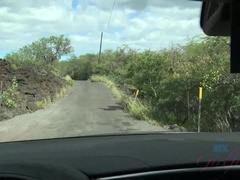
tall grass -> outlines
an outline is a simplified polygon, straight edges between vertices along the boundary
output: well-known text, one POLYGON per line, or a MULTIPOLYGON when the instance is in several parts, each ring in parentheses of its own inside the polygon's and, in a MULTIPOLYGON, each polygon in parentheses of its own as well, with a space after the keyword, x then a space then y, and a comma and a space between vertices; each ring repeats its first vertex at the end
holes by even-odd
POLYGON ((65 79, 68 85, 72 86, 74 82, 74 81, 68 74, 67 76, 66 74, 65 79))
POLYGON ((66 86, 60 89, 61 90, 56 93, 55 94, 53 97, 49 96, 45 97, 40 101, 36 102, 37 107, 41 109, 44 109, 45 108, 50 104, 59 100, 63 98, 66 94, 72 87, 69 85, 66 86))

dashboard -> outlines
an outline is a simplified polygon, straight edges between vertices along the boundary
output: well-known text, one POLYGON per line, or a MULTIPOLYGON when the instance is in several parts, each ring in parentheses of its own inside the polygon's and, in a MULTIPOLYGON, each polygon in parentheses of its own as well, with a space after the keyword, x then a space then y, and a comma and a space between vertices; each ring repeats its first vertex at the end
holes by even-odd
POLYGON ((51 180, 55 179, 80 180, 97 179, 101 180, 126 179, 209 179, 240 179, 240 175, 239 140, 239 133, 171 133, 166 132, 162 133, 151 133, 133 134, 121 135, 123 134, 80 137, 25 141, 0 143, 0 179, 25 180, 51 180))

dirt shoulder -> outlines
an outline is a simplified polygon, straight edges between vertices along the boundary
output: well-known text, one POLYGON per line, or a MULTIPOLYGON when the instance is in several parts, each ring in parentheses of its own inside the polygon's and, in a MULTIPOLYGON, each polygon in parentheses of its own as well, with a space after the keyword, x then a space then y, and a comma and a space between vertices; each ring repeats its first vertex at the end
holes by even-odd
POLYGON ((67 86, 66 80, 62 78, 55 75, 51 73, 45 72, 39 73, 29 67, 16 69, 12 68, 9 62, 0 58, 0 96, 11 88, 13 79, 16 78, 17 86, 15 95, 14 100, 16 102, 16 106, 6 106, 0 98, 0 121, 12 118, 17 115, 33 112, 41 108, 35 103, 42 101, 45 97, 52 100, 56 97, 56 94, 60 92, 62 88, 67 86))

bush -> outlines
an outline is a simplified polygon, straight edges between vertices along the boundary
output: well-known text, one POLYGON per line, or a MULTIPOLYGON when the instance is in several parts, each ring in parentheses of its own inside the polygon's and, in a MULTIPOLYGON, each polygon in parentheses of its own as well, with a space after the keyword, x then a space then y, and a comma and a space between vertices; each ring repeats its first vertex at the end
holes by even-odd
POLYGON ((71 88, 71 86, 67 85, 69 86, 66 86, 62 88, 56 93, 55 93, 54 97, 46 96, 48 97, 44 98, 40 101, 36 102, 37 107, 41 109, 43 109, 47 107, 47 106, 53 102, 60 100, 71 88))
POLYGON ((50 96, 46 96, 48 97, 44 98, 40 101, 36 102, 37 107, 41 109, 44 109, 47 105, 51 104, 52 101, 50 96))
POLYGON ((67 76, 66 74, 65 79, 68 85, 72 86, 74 82, 74 80, 72 80, 72 79, 68 74, 67 76))
POLYGON ((62 96, 63 98, 65 94, 71 89, 71 85, 68 85, 68 86, 61 88, 59 92, 56 93, 53 99, 55 101, 56 101, 62 98, 62 96))
POLYGON ((0 102, 3 106, 10 107, 17 107, 17 103, 16 99, 18 84, 15 76, 12 81, 12 83, 11 88, 10 86, 7 90, 3 91, 1 95, 0 96, 0 102))
POLYGON ((85 80, 89 79, 92 74, 93 76, 94 66, 96 63, 96 58, 94 58, 98 56, 90 54, 89 54, 78 57, 74 56, 73 56, 67 61, 63 61, 59 62, 59 66, 61 73, 62 76, 70 75, 72 79, 77 80, 85 80))
POLYGON ((68 72, 72 72, 71 77, 78 77, 83 74, 87 77, 92 74, 98 75, 90 77, 91 81, 104 81, 115 93, 117 97, 123 97, 122 93, 132 96, 125 87, 134 87, 140 90, 139 99, 146 109, 141 105, 131 104, 131 100, 127 99, 123 100, 131 110, 132 114, 141 114, 140 111, 143 112, 140 118, 149 119, 155 119, 158 123, 183 125, 190 130, 195 131, 197 127, 198 107, 198 93, 199 87, 203 87, 202 114, 202 131, 240 131, 240 103, 239 99, 240 87, 240 75, 230 75, 228 71, 230 66, 229 61, 229 54, 230 50, 229 43, 229 38, 221 37, 205 37, 199 36, 191 39, 184 45, 174 45, 169 49, 157 51, 146 50, 140 52, 125 45, 115 50, 108 50, 103 52, 101 56, 101 62, 99 63, 87 56, 83 56, 69 62, 68 72), (125 90, 118 95, 117 87, 120 87, 125 90))

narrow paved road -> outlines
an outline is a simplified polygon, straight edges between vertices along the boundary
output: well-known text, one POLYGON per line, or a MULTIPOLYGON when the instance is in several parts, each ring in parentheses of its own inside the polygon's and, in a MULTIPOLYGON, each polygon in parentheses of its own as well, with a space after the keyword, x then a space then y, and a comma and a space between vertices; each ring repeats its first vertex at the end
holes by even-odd
POLYGON ((102 83, 94 83, 86 81, 76 81, 74 84, 73 89, 69 94, 60 101, 47 107, 46 109, 36 111, 36 112, 15 117, 12 119, 0 123, 0 142, 9 141, 50 138, 65 137, 90 135, 114 133, 125 133, 149 131, 164 131, 164 128, 153 126, 143 121, 136 120, 127 113, 123 112, 122 107, 118 105, 110 90, 102 83))

